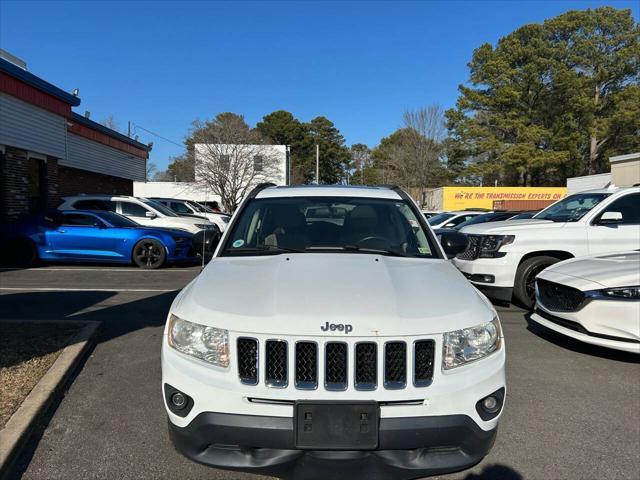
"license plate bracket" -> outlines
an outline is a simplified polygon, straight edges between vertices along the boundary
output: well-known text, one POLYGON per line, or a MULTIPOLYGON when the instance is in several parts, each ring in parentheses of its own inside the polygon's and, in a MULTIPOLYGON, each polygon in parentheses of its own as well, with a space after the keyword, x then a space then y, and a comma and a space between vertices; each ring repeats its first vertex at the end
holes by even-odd
POLYGON ((377 448, 378 444, 379 416, 379 408, 378 403, 373 401, 353 402, 333 402, 299 401, 295 403, 295 414, 294 418, 296 438, 296 447, 300 449, 329 450, 372 450, 377 448))

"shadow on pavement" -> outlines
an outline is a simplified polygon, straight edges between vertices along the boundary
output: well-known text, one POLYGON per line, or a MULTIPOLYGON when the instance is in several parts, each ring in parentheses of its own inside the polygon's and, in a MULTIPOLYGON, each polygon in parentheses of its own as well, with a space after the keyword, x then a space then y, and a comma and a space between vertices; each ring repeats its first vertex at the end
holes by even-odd
POLYGON ((524 478, 522 475, 513 469, 505 465, 497 464, 487 466, 479 473, 472 473, 463 478, 466 480, 523 480, 524 478))
POLYGON ((7 320, 41 321, 48 320, 67 320, 71 322, 86 321, 102 321, 97 342, 101 343, 143 328, 164 325, 169 308, 178 290, 138 299, 127 303, 101 306, 99 304, 110 300, 117 292, 76 291, 70 292, 25 292, 0 295, 0 323, 7 320))
POLYGON ((528 324, 527 330, 539 337, 556 345, 574 352, 627 363, 640 363, 640 356, 635 354, 606 348, 581 342, 571 337, 568 337, 552 330, 531 320, 531 314, 529 313, 524 316, 528 324))

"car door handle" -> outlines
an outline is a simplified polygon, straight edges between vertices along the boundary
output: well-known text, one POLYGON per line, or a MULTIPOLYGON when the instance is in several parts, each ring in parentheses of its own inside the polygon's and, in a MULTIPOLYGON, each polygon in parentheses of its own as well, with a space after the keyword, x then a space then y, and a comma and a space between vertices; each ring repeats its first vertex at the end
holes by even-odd
POLYGON ((66 233, 66 230, 60 229, 58 229, 57 232, 60 233, 66 233))

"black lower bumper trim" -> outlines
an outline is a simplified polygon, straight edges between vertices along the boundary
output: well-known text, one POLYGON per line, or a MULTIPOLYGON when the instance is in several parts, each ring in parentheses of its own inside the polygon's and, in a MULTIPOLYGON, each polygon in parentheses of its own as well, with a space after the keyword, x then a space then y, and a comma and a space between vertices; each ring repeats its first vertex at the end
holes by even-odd
POLYGON ((513 287, 498 287, 484 284, 480 283, 473 283, 477 288, 489 298, 495 300, 506 302, 511 302, 513 294, 513 287))
POLYGON ((194 461, 219 468, 300 479, 327 479, 329 471, 339 471, 342 477, 352 479, 408 479, 463 470, 476 464, 488 453, 494 442, 497 430, 483 431, 470 417, 463 415, 380 419, 378 449, 365 451, 296 450, 293 418, 237 415, 207 412, 197 415, 188 426, 181 428, 169 423, 170 436, 177 450, 194 461))

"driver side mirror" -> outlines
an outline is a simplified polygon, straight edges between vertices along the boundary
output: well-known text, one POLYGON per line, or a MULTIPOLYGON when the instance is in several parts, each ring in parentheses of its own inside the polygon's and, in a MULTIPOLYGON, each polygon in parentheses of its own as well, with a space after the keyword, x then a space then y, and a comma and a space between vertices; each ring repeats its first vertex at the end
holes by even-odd
POLYGON ((146 211, 145 213, 145 217, 152 219, 156 218, 157 216, 154 212, 150 211, 146 211))
POLYGON ((617 211, 607 211, 602 214, 598 222, 600 224, 614 224, 621 223, 623 219, 622 213, 617 211))
POLYGON ((438 235, 439 240, 446 254, 449 259, 455 257, 456 255, 465 251, 468 245, 468 239, 466 235, 456 231, 457 232, 444 232, 438 235))

